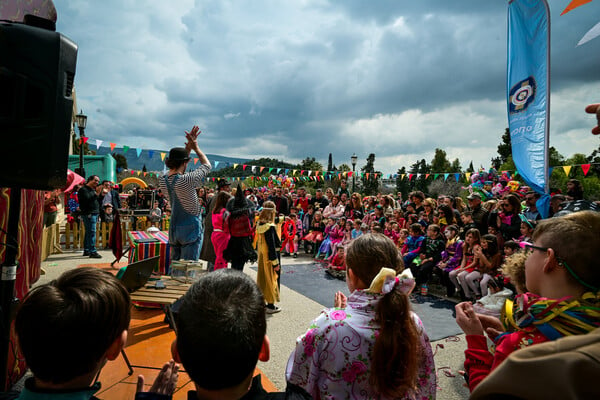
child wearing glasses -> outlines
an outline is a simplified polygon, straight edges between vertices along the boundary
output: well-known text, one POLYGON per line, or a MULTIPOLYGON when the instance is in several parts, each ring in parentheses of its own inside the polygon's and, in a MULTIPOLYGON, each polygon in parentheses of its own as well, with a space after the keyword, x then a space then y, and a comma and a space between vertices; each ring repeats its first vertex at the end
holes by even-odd
POLYGON ((466 302, 456 305, 456 321, 466 335, 467 345, 465 367, 468 378, 470 390, 474 389, 481 381, 509 355, 516 350, 539 343, 555 340, 566 336, 586 334, 600 326, 600 314, 597 312, 600 302, 600 213, 589 211, 581 211, 561 217, 540 221, 532 237, 534 243, 521 243, 530 252, 525 264, 525 279, 528 292, 519 295, 513 300, 505 303, 502 319, 476 314, 471 303, 466 302), (489 353, 484 330, 495 343, 495 353, 489 353))

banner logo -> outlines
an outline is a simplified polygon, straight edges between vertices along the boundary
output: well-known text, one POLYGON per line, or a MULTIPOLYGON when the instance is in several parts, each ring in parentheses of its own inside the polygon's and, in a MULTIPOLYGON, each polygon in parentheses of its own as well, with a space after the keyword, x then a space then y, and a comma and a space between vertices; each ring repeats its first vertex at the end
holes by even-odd
POLYGON ((526 110, 529 105, 534 101, 536 92, 536 81, 532 75, 513 86, 510 91, 509 96, 509 110, 510 114, 518 113, 526 110))

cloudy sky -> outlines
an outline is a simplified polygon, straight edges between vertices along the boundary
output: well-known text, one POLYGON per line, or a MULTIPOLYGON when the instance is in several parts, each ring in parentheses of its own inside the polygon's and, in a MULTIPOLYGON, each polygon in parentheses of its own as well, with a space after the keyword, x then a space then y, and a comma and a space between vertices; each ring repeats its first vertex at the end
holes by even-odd
MULTIPOLYGON (((352 153, 356 153, 361 167, 369 153, 376 153, 376 168, 387 174, 423 158, 431 162, 435 147, 443 148, 451 159, 458 157, 465 168, 472 159, 474 165, 488 167, 507 124, 505 99, 507 0, 332 1, 320 0, 278 0, 228 1, 54 0, 58 13, 57 30, 79 44, 76 84, 79 106, 88 116, 87 136, 136 148, 166 149, 184 143, 183 131, 197 123, 201 128, 200 147, 208 153, 247 158, 271 157, 295 163, 310 155, 326 166, 328 153, 333 153, 334 164, 348 163, 352 153)), ((587 4, 561 17, 560 13, 571 0, 551 0, 553 37, 552 56, 551 144, 567 157, 577 152, 589 154, 599 143, 590 133, 593 119, 582 111, 586 103, 600 101, 600 38, 576 48, 581 37, 600 20, 600 0, 587 4)))

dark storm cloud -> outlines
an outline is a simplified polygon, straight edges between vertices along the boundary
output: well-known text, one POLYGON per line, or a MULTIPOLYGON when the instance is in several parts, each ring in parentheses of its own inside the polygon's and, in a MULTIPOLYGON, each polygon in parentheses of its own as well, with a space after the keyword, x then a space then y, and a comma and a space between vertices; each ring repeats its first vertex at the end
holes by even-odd
MULTIPOLYGON (((329 152, 342 162, 356 151, 362 160, 370 152, 376 152, 384 170, 395 170, 398 162, 420 158, 432 159, 434 147, 448 148, 449 157, 490 159, 506 125, 505 97, 507 1, 468 0, 375 1, 285 2, 269 0, 255 2, 182 0, 175 3, 68 2, 56 0, 60 29, 80 45, 76 83, 79 103, 89 110, 89 134, 104 140, 114 140, 126 145, 168 148, 180 142, 183 130, 196 123, 203 129, 202 142, 207 152, 242 157, 265 156, 297 161, 311 155, 325 161, 329 152)), ((585 116, 569 117, 598 92, 600 38, 578 48, 575 43, 598 21, 600 3, 593 2, 559 18, 566 1, 552 1, 553 44, 552 48, 553 108, 557 114, 552 126, 559 128, 551 144, 572 146, 562 153, 572 154, 573 140, 560 141, 566 133, 587 128, 585 116)))

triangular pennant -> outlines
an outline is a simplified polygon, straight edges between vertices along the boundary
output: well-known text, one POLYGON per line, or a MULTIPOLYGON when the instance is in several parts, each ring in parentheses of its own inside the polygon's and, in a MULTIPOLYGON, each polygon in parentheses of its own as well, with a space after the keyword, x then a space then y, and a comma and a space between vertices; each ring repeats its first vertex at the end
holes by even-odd
POLYGON ((465 176, 467 182, 471 180, 470 179, 472 173, 471 172, 467 172, 466 171, 465 176))
POLYGON ((402 174, 401 176, 401 180, 405 180, 404 179, 406 175, 407 174, 402 174))
POLYGON ((164 161, 166 154, 165 152, 161 152, 160 154, 161 158, 161 161, 164 161))
POLYGON ((409 177, 409 181, 412 181, 412 179, 414 175, 413 174, 409 174, 408 177, 409 177))
POLYGON ((439 178, 439 173, 435 173, 437 174, 434 174, 434 180, 437 180, 438 176, 439 178))
POLYGON ((111 152, 114 151, 115 147, 116 147, 116 143, 110 143, 110 146, 111 152))
POLYGON ((248 166, 244 164, 243 167, 243 171, 245 171, 247 167, 248 166))
POLYGON ((251 169, 252 173, 255 173, 256 171, 257 166, 256 168, 256 166, 252 166, 251 169))
POLYGON ((219 161, 215 161, 215 168, 217 168, 220 163, 219 161))
POLYGON ((564 166, 562 167, 564 171, 566 176, 568 177, 571 169, 573 167, 571 166, 564 166))
POLYGON ((236 169, 239 164, 235 164, 234 162, 233 167, 233 169, 236 169))
POLYGON ((130 147, 128 146, 123 146, 123 152, 124 154, 128 152, 126 151, 128 151, 130 147))
POLYGON ((563 15, 569 12, 578 7, 591 2, 593 0, 572 0, 569 4, 563 11, 560 15, 562 16, 563 15))
POLYGON ((142 152, 142 149, 140 148, 136 148, 136 153, 138 158, 139 158, 142 152))
POLYGON ((83 140, 84 144, 88 142, 89 138, 90 137, 83 137, 83 140))
POLYGON ((140 176, 141 175, 141 171, 137 171, 137 175, 140 176))
POLYGON ((416 179, 420 179, 422 174, 421 173, 417 173, 416 175, 416 179))
MULTIPOLYGON (((289 169, 285 169, 285 175, 289 175, 288 174, 290 170, 289 169)), ((277 172, 278 174, 280 173, 282 169, 280 167, 277 172)))
POLYGON ((301 176, 304 174, 305 170, 301 170, 300 173, 301 176))
POLYGON ((427 173, 425 176, 425 179, 428 179, 431 174, 427 173))
MULTIPOLYGON (((293 170, 292 173, 292 175, 296 175, 297 170, 293 170)), ((287 172, 286 173, 287 175, 287 172)))
POLYGON ((199 160, 199 158, 195 158, 193 159, 194 161, 194 165, 196 165, 199 160))
POLYGON ((312 172, 310 169, 309 171, 306 172, 308 172, 308 176, 310 177, 312 172))
POLYGON ((148 150, 148 155, 150 159, 152 159, 154 154, 154 150, 148 150))
MULTIPOLYGON (((262 173, 265 168, 266 167, 262 166, 260 168, 260 173, 262 173)), ((272 168, 271 169, 270 167, 269 172, 271 172, 272 168)))
POLYGON ((444 173, 444 181, 446 181, 449 175, 449 173, 444 173))
POLYGON ((368 181, 370 173, 366 173, 366 178, 368 181))
POLYGON ((268 170, 269 175, 271 172, 272 172, 274 168, 270 167, 268 170))
POLYGON ((581 165, 581 167, 583 171, 585 177, 589 171, 591 164, 585 164, 581 165))
POLYGON ((135 173, 135 171, 133 170, 131 170, 131 174, 134 175, 135 173))
POLYGON ((143 176, 146 177, 148 173, 147 172, 143 172, 143 176))
POLYGON ((513 178, 516 178, 517 175, 519 175, 519 172, 517 171, 515 171, 513 178))
POLYGON ((96 139, 96 145, 98 151, 99 148, 103 142, 102 140, 96 139))
POLYGON ((462 174, 458 173, 455 173, 454 175, 457 182, 459 182, 460 176, 462 174))

